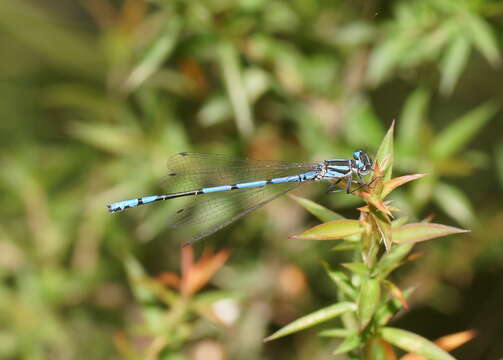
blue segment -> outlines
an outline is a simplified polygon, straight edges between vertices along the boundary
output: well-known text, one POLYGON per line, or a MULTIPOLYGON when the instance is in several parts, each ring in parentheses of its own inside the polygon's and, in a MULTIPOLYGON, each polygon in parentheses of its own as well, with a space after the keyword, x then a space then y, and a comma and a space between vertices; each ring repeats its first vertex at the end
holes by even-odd
POLYGON ((327 170, 323 176, 323 179, 328 179, 339 178, 347 176, 349 174, 346 172, 342 173, 335 170, 329 169, 327 169, 327 170))
POLYGON ((223 186, 219 186, 207 188, 202 189, 202 192, 205 193, 210 193, 215 192, 226 191, 231 190, 231 186, 229 185, 225 185, 223 186))
POLYGON ((331 166, 331 170, 332 169, 341 173, 345 173, 347 174, 349 172, 350 168, 349 166, 337 165, 339 166, 331 166))
POLYGON ((305 181, 314 180, 319 173, 319 171, 311 171, 313 172, 309 172, 302 174, 299 175, 301 179, 301 181, 305 181))
POLYGON ((294 175, 296 176, 291 176, 283 177, 279 178, 271 179, 271 183, 276 184, 282 183, 299 181, 300 180, 299 175, 294 175))
POLYGON ((133 207, 138 206, 138 199, 133 199, 129 200, 126 200, 118 202, 113 203, 109 205, 108 204, 109 211, 113 212, 120 211, 121 211, 129 207, 133 207))
POLYGON ((240 189, 252 187, 258 187, 265 186, 267 183, 267 181, 255 181, 257 182, 252 182, 236 184, 236 187, 240 189))
POLYGON ((141 198, 143 203, 145 204, 148 203, 156 201, 159 197, 160 196, 146 196, 141 198))

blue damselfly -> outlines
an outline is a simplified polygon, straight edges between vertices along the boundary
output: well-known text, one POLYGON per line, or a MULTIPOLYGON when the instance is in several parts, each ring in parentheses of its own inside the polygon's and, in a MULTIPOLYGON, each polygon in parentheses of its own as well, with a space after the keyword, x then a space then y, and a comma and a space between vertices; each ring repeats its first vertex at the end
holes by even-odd
POLYGON ((354 159, 334 159, 311 163, 296 163, 260 160, 238 159, 221 155, 182 152, 175 155, 168 161, 168 172, 165 183, 170 193, 142 197, 112 203, 107 205, 109 212, 117 212, 144 204, 176 198, 194 196, 194 203, 177 209, 168 223, 172 227, 192 228, 193 232, 186 244, 190 244, 215 232, 304 183, 325 180, 332 182, 326 192, 335 192, 340 181, 346 180, 346 192, 350 193, 352 184, 365 185, 363 177, 371 173, 373 162, 364 150, 358 150, 353 153, 354 159))

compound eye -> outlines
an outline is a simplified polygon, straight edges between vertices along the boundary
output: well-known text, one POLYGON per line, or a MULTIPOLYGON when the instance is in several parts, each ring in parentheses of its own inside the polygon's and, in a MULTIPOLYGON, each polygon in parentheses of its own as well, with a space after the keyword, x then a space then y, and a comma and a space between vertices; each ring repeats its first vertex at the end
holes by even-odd
POLYGON ((356 150, 353 154, 354 159, 357 160, 361 160, 362 155, 363 151, 361 150, 356 150))

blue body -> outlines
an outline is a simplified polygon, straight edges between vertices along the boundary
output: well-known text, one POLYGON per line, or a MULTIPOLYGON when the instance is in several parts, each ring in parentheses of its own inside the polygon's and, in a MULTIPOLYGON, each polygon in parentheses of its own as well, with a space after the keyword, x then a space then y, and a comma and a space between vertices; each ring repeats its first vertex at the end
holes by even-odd
MULTIPOLYGON (((228 191, 236 189, 243 189, 261 187, 271 184, 278 184, 292 182, 298 182, 313 181, 319 173, 314 171, 309 172, 297 175, 266 180, 256 181, 244 183, 240 183, 233 185, 224 185, 199 189, 193 191, 193 194, 186 194, 191 195, 207 194, 217 192, 228 191)), ((125 200, 109 204, 108 208, 110 212, 117 212, 125 210, 125 209, 162 200, 165 200, 176 197, 177 193, 174 193, 175 196, 165 195, 160 195, 146 196, 134 199, 125 200)), ((333 178, 337 178, 341 177, 341 174, 336 172, 331 172, 331 173, 323 177, 323 179, 333 178)))
MULTIPOLYGON (((173 160, 172 170, 168 175, 170 179, 206 179, 213 176, 216 180, 212 183, 217 183, 222 174, 238 174, 242 172, 240 179, 254 181, 242 181, 232 184, 225 183, 214 186, 202 187, 198 189, 187 189, 183 191, 160 195, 147 196, 112 203, 107 205, 109 212, 116 212, 154 202, 186 196, 194 196, 204 194, 213 194, 243 190, 251 196, 258 195, 259 188, 270 187, 278 188, 278 194, 261 201, 250 207, 245 209, 240 213, 221 223, 217 224, 210 230, 205 231, 194 238, 193 241, 208 235, 227 225, 235 220, 294 188, 296 184, 322 180, 327 180, 336 184, 343 179, 347 180, 346 190, 348 194, 355 178, 357 183, 364 185, 361 177, 371 173, 372 161, 364 151, 358 150, 353 153, 354 159, 333 159, 311 164, 295 163, 282 163, 232 159, 217 155, 182 153, 177 154, 173 160), (268 177, 268 174, 274 174, 297 173, 295 175, 268 177), (282 191, 281 183, 287 189, 282 191)), ((183 218, 192 208, 178 209, 177 214, 183 218)), ((208 207, 207 211, 214 215, 223 207, 208 207)), ((239 195, 247 195, 240 191, 239 195)))

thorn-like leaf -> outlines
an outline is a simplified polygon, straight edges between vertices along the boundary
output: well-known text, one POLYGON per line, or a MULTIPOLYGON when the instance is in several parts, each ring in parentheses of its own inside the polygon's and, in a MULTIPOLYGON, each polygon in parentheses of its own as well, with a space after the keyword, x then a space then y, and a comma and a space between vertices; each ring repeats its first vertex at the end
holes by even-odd
POLYGON ((440 92, 445 96, 451 95, 468 61, 470 54, 470 43, 465 33, 464 32, 459 34, 456 38, 452 40, 440 62, 440 72, 441 76, 440 83, 440 92))
POLYGON ((456 187, 447 183, 439 182, 436 186, 433 193, 433 199, 436 204, 460 224, 467 227, 473 226, 477 221, 474 208, 469 197, 463 191, 456 187))
POLYGON ((348 352, 354 349, 363 343, 363 339, 361 337, 358 333, 353 333, 344 340, 337 348, 333 353, 333 355, 343 354, 348 352))
POLYGON ((478 333, 474 330, 468 330, 459 332, 443 336, 435 340, 435 344, 447 351, 453 350, 459 347, 465 343, 473 339, 478 333))
POLYGON ((380 302, 380 282, 378 279, 368 278, 361 283, 360 292, 358 300, 358 316, 360 324, 360 329, 364 329, 368 324, 372 318, 374 314, 377 309, 380 302))
MULTIPOLYGON (((374 322, 380 326, 383 326, 389 322, 393 317, 403 306, 401 302, 392 296, 390 299, 380 306, 375 315, 375 319, 377 320, 374 322)), ((405 299, 409 298, 415 289, 416 288, 408 288, 402 292, 405 299)))
POLYGON ((472 42, 484 56, 493 66, 499 65, 501 61, 500 52, 498 45, 498 36, 495 34, 493 29, 483 17, 467 12, 465 19, 465 26, 467 30, 466 32, 468 36, 471 36, 472 42))
POLYGON ((340 264, 352 272, 359 275, 364 277, 368 277, 369 273, 369 269, 365 264, 361 263, 355 263, 346 263, 340 264))
POLYGON ((380 258, 374 270, 375 275, 382 278, 386 277, 389 273, 399 266, 415 244, 411 243, 402 244, 396 245, 392 248, 391 252, 384 255, 380 258))
POLYGON ((349 329, 341 328, 337 328, 333 329, 329 329, 320 331, 319 336, 322 337, 338 337, 345 338, 349 336, 350 336, 353 331, 349 329))
POLYGON ((400 288, 390 281, 386 280, 388 281, 384 281, 384 283, 388 288, 390 292, 391 295, 400 302, 405 309, 409 310, 409 306, 403 293, 400 288))
POLYGON ((375 160, 381 165, 387 158, 390 159, 386 161, 386 168, 384 172, 384 180, 386 181, 390 179, 391 177, 393 163, 392 158, 393 160, 393 137, 395 121, 393 121, 378 150, 375 160))
POLYGON ((182 270, 181 293, 185 296, 190 296, 194 294, 207 284, 211 278, 225 263, 230 255, 229 250, 221 250, 216 253, 206 249, 197 262, 194 262, 193 257, 193 251, 191 246, 186 247, 182 248, 182 270))
POLYGON ((331 268, 329 264, 323 261, 322 264, 325 270, 330 278, 336 285, 340 291, 346 295, 351 299, 356 299, 356 291, 346 274, 339 270, 335 270, 331 268))
POLYGON ((478 132, 494 115, 499 108, 493 102, 488 102, 472 110, 453 122, 436 136, 435 140, 430 149, 431 155, 434 158, 438 161, 445 159, 453 155, 457 152, 469 141, 474 137, 475 137, 478 132))
POLYGON ((346 312, 356 311, 356 304, 349 302, 342 302, 320 309, 296 320, 277 331, 265 339, 264 340, 265 342, 277 339, 313 326, 332 319, 346 312))
POLYGON ((179 40, 179 35, 181 27, 181 21, 175 17, 171 17, 169 21, 166 22, 165 29, 160 33, 158 38, 153 41, 151 45, 147 50, 140 61, 131 72, 125 83, 125 88, 129 91, 134 90, 159 69, 163 63, 171 54, 176 45, 179 40))
POLYGON ((295 239, 308 240, 333 240, 342 239, 352 235, 359 234, 363 232, 364 228, 362 224, 357 220, 336 220, 325 223, 314 227, 300 234, 291 236, 291 238, 295 239))
POLYGON ((430 95, 429 91, 422 87, 420 87, 413 92, 407 99, 400 116, 400 122, 397 130, 398 134, 397 139, 400 151, 400 154, 407 158, 417 159, 421 150, 420 142, 417 141, 421 134, 421 128, 427 117, 426 115, 428 107, 430 95))
POLYGON ((300 205, 321 221, 326 222, 336 220, 344 219, 344 217, 333 211, 311 200, 300 197, 293 195, 289 196, 296 201, 300 205))
MULTIPOLYGON (((434 341, 434 343, 442 349, 446 351, 450 351, 455 349, 459 347, 465 343, 471 340, 477 335, 476 331, 472 330, 468 330, 444 336, 434 341)), ((429 360, 423 356, 413 353, 409 353, 402 357, 401 360, 429 360)))
POLYGON ((414 174, 410 175, 407 175, 391 179, 385 182, 383 185, 382 193, 381 194, 382 198, 384 198, 395 189, 400 186, 406 183, 411 181, 422 177, 428 175, 426 174, 414 174))
POLYGON ((396 243, 410 243, 424 241, 452 234, 469 232, 470 231, 440 224, 430 223, 414 223, 405 225, 392 229, 393 237, 393 241, 396 243))
POLYGON ((394 345, 404 350, 422 355, 431 360, 454 360, 456 359, 440 348, 432 342, 423 337, 408 331, 390 327, 385 327, 381 330, 381 334, 384 339, 394 345))

